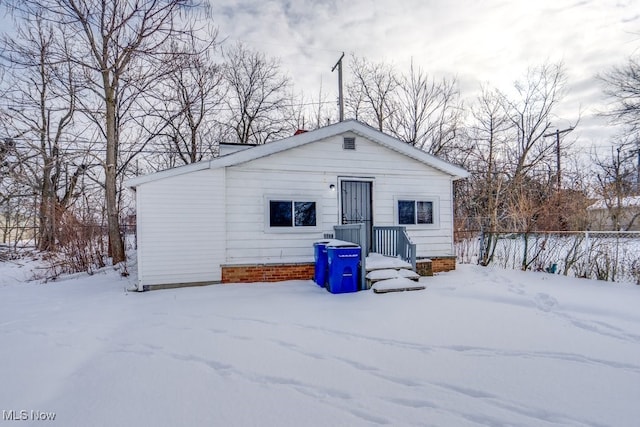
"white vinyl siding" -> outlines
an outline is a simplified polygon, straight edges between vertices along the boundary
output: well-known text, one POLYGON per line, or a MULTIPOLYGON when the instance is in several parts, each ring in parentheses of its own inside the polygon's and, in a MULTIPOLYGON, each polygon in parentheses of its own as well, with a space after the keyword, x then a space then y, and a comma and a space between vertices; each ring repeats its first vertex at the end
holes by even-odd
POLYGON ((225 261, 225 200, 224 169, 211 170, 207 169, 152 182, 139 186, 136 192, 138 215, 138 264, 140 285, 217 281, 221 280, 221 272, 220 265, 225 261))
POLYGON ((353 181, 364 180, 372 183, 372 208, 374 225, 384 226, 397 225, 397 201, 399 196, 410 195, 412 200, 434 200, 434 217, 438 219, 436 226, 407 226, 409 235, 417 247, 417 256, 453 256, 452 176, 350 131, 330 137, 245 162, 219 167, 210 169, 203 164, 183 168, 183 174, 159 173, 156 180, 141 180, 137 186, 138 226, 138 265, 140 285, 217 281, 221 280, 221 264, 234 264, 281 262, 313 262, 313 241, 322 239, 324 234, 333 232, 333 226, 340 223, 339 206, 341 180, 353 181), (281 227, 287 232, 275 232, 269 225, 269 200, 315 202, 315 227, 281 227), (343 150, 344 137, 355 137, 356 150, 343 150))
POLYGON ((373 183, 373 217, 375 225, 397 225, 397 196, 410 192, 415 200, 436 200, 438 225, 409 229, 409 234, 418 247, 418 256, 439 256, 452 255, 452 185, 450 176, 426 165, 357 135, 346 134, 319 141, 227 168, 227 261, 231 263, 253 262, 262 259, 273 261, 313 261, 313 241, 322 238, 324 233, 331 233, 334 225, 339 223, 339 179, 370 179, 373 183), (317 202, 316 209, 317 230, 316 234, 290 232, 285 234, 265 232, 268 206, 264 197, 268 194, 288 194, 294 199, 312 197, 317 202), (343 150, 343 136, 355 136, 358 150, 343 150), (332 184, 336 186, 337 191, 329 189, 332 184))

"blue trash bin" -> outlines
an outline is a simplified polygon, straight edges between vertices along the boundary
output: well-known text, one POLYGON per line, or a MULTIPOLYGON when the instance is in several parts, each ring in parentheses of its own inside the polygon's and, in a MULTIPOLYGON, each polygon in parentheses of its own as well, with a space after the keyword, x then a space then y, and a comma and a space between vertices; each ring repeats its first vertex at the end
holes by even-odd
POLYGON ((314 243, 314 258, 315 262, 314 267, 314 280, 317 285, 325 288, 328 280, 328 267, 327 248, 327 244, 331 242, 328 240, 322 240, 314 243))
POLYGON ((359 287, 359 268, 361 248, 355 244, 350 246, 327 246, 328 270, 328 277, 327 290, 332 293, 336 294, 338 293, 357 292, 359 287))

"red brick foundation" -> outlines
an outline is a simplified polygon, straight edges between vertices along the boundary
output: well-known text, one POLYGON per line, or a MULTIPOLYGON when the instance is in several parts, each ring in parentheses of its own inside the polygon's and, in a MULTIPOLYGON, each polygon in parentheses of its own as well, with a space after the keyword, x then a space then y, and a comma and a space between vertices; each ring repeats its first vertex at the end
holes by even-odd
POLYGON ((309 280, 314 278, 314 263, 294 263, 292 264, 258 264, 236 265, 222 265, 222 283, 241 283, 264 282, 274 282, 290 280, 309 280))
MULTIPOLYGON (((290 280, 312 280, 314 276, 314 263, 292 263, 290 264, 259 264, 225 265, 221 266, 222 270, 222 283, 242 283, 265 282, 274 282, 290 280)), ((421 266, 425 270, 417 272, 422 275, 431 275, 435 273, 450 271, 456 268, 456 257, 433 257, 428 267, 426 262, 421 266)))
POLYGON ((453 256, 451 257, 431 258, 432 262, 432 273, 445 272, 455 270, 456 266, 456 257, 453 256))

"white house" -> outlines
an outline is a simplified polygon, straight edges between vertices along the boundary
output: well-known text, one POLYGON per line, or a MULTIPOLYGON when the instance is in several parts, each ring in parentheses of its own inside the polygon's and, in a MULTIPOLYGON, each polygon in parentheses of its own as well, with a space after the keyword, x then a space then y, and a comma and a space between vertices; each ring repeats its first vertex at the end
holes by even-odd
POLYGON ((465 170, 424 152, 359 122, 348 120, 270 143, 230 152, 222 150, 218 158, 131 179, 127 184, 136 193, 139 290, 184 284, 248 281, 269 281, 313 277, 313 242, 333 233, 334 224, 365 223, 370 238, 374 226, 402 226, 416 246, 417 258, 432 258, 434 272, 455 268, 453 245, 453 181, 469 176, 465 170))
POLYGON ((614 231, 622 230, 623 231, 640 231, 640 196, 629 196, 623 197, 619 200, 614 197, 607 200, 603 199, 598 200, 587 208, 589 217, 591 230, 614 231))

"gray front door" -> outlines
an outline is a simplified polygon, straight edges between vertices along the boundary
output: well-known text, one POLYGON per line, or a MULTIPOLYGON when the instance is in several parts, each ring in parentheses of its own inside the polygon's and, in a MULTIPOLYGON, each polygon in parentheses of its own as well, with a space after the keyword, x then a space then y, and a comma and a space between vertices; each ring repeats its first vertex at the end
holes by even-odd
POLYGON ((343 180, 341 183, 341 218, 342 224, 364 223, 366 228, 367 238, 367 251, 371 249, 371 241, 373 225, 372 206, 372 182, 368 181, 349 181, 343 180))

